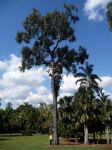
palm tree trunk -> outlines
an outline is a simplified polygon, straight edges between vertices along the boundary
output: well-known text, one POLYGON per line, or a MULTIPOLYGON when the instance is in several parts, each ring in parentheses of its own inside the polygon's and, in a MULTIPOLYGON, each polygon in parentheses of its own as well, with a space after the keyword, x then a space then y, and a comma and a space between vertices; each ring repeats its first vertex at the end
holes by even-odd
POLYGON ((54 72, 54 67, 52 63, 51 74, 51 84, 53 99, 53 110, 52 111, 53 115, 52 113, 53 117, 53 144, 55 145, 59 145, 58 130, 58 124, 57 109, 57 98, 55 89, 55 85, 54 72))
POLYGON ((112 144, 112 128, 111 131, 110 136, 111 134, 110 140, 110 144, 112 144))
POLYGON ((109 144, 109 127, 108 123, 106 123, 105 130, 106 134, 107 144, 109 144))
POLYGON ((84 144, 88 144, 88 126, 85 122, 84 127, 84 144))

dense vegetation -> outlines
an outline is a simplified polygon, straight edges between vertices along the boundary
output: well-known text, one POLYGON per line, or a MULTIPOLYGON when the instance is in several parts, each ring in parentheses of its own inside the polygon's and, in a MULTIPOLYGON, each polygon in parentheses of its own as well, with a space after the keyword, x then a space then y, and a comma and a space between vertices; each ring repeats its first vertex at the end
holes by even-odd
MULTIPOLYGON (((83 142, 86 144, 90 143, 88 142, 100 143, 104 142, 108 143, 112 143, 112 101, 109 97, 109 96, 104 93, 103 89, 99 87, 98 80, 101 80, 97 75, 93 73, 93 65, 89 65, 88 63, 85 63, 85 66, 79 68, 79 72, 76 73, 75 77, 78 77, 76 83, 80 83, 80 85, 77 91, 75 92, 73 96, 68 97, 66 96, 60 99, 59 98, 57 111, 58 113, 58 118, 59 134, 60 136, 68 139, 71 138, 75 138, 75 141, 83 142), (105 134, 106 140, 107 141, 102 141, 103 134, 105 134), (100 140, 98 142, 98 135, 100 136, 100 140)), ((32 133, 48 134, 52 132, 53 130, 53 124, 52 115, 53 105, 51 104, 48 105, 42 102, 38 108, 36 108, 30 104, 26 103, 25 103, 14 109, 13 108, 11 103, 7 103, 7 105, 5 109, 0 109, 0 133, 19 133, 23 135, 32 135, 32 133)))
MULTIPOLYGON (((84 140, 84 124, 86 123, 88 127, 88 130, 94 140, 94 143, 98 142, 97 141, 97 135, 99 134, 100 138, 102 138, 102 134, 106 132, 106 135, 107 143, 111 142, 112 138, 111 140, 110 134, 112 131, 112 101, 101 90, 98 96, 93 96, 91 100, 91 101, 82 99, 84 95, 83 94, 83 93, 85 89, 79 89, 75 94, 74 96, 61 98, 58 103, 58 110, 59 122, 58 120, 59 128, 59 135, 65 138, 71 138, 75 137, 77 140, 82 141, 84 140)), ((52 131, 52 105, 46 105, 45 103, 41 104, 38 108, 36 108, 31 105, 27 103, 23 103, 25 104, 19 106, 18 108, 14 109, 13 108, 11 103, 8 103, 5 109, 6 110, 0 109, 0 133, 14 133, 14 132, 23 134, 24 135, 32 135, 32 133, 36 133, 47 134, 52 131)))

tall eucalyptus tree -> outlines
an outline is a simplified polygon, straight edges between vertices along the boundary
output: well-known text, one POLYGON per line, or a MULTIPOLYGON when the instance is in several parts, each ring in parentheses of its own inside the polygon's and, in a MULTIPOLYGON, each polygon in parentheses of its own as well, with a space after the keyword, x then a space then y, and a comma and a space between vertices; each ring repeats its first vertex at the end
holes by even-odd
POLYGON ((51 78, 51 86, 53 98, 53 139, 54 145, 58 145, 59 143, 58 132, 57 103, 57 98, 59 93, 60 83, 62 79, 62 75, 64 67, 68 72, 74 71, 75 73, 76 69, 76 66, 79 64, 84 62, 88 57, 88 56, 85 49, 81 47, 80 47, 79 51, 72 49, 72 50, 67 46, 68 42, 74 42, 76 39, 74 34, 75 30, 74 31, 73 25, 79 18, 74 14, 76 11, 76 7, 70 4, 68 5, 64 5, 64 9, 65 8, 63 12, 57 11, 51 12, 53 13, 48 13, 44 16, 42 16, 38 10, 34 9, 33 10, 32 14, 27 17, 23 23, 24 31, 22 32, 17 32, 16 39, 17 43, 22 43, 22 42, 26 43, 26 46, 22 48, 21 52, 22 56, 22 62, 21 71, 24 71, 33 67, 34 66, 38 66, 43 65, 48 67, 49 69, 49 75, 51 78))

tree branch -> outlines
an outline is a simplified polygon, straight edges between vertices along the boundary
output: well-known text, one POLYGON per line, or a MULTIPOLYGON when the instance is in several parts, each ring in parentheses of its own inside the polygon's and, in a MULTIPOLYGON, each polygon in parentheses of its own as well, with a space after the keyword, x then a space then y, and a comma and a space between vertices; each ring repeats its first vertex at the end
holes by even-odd
POLYGON ((56 45, 53 50, 52 52, 54 52, 58 46, 58 45, 60 41, 58 38, 56 45))

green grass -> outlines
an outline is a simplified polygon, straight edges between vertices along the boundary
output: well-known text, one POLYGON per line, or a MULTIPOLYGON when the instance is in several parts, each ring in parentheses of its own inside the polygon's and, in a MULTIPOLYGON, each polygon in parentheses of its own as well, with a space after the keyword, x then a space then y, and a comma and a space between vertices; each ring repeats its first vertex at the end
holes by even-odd
POLYGON ((95 146, 91 145, 87 146, 81 145, 73 146, 69 145, 71 146, 54 146, 50 147, 49 144, 48 136, 46 135, 40 135, 36 136, 36 135, 34 136, 13 136, 7 137, 9 136, 4 137, 0 137, 0 150, 105 150, 109 149, 107 150, 112 150, 112 147, 103 147, 103 145, 100 147, 95 146))

